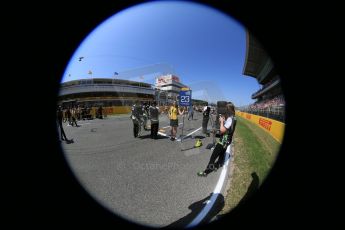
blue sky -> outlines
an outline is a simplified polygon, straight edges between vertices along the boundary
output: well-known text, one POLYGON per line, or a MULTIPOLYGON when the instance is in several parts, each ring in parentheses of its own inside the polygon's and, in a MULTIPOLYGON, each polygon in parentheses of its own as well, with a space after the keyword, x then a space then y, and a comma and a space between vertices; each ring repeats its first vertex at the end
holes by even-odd
POLYGON ((83 78, 109 78, 113 77, 146 82, 153 84, 155 77, 163 73, 172 73, 180 77, 181 82, 191 87, 193 91, 193 98, 209 100, 226 100, 233 101, 236 106, 245 105, 253 102, 251 95, 261 87, 254 78, 242 75, 245 56, 245 28, 232 18, 217 10, 196 3, 161 1, 141 4, 122 11, 107 19, 88 35, 76 50, 66 68, 62 82, 83 78), (79 57, 84 57, 80 62, 79 57))

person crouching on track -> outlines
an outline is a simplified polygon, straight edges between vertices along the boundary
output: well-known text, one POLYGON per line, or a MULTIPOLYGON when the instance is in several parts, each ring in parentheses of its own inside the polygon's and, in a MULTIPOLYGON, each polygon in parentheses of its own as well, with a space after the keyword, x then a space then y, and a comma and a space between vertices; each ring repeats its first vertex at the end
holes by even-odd
POLYGON ((155 101, 154 100, 152 104, 149 108, 149 115, 151 123, 151 138, 153 139, 157 139, 157 136, 159 124, 159 108, 155 105, 157 105, 155 101))
POLYGON ((205 170, 197 173, 198 176, 206 176, 210 173, 215 170, 222 165, 223 161, 224 161, 227 147, 231 144, 232 140, 232 137, 235 130, 236 124, 235 111, 233 103, 229 102, 226 107, 226 113, 220 116, 219 120, 220 124, 220 131, 221 135, 220 140, 216 145, 213 151, 208 164, 205 170), (218 162, 219 163, 215 164, 215 161, 218 157, 218 162))
POLYGON ((137 100, 133 106, 132 105, 131 112, 132 110, 131 118, 133 122, 133 133, 135 138, 139 136, 140 126, 142 122, 141 120, 142 114, 142 108, 138 101, 137 100))
POLYGON ((171 136, 170 140, 174 141, 176 138, 177 129, 178 125, 178 118, 177 116, 179 112, 179 115, 183 115, 184 114, 184 110, 181 111, 179 107, 178 109, 177 103, 178 102, 174 101, 172 106, 171 106, 169 110, 169 114, 171 130, 171 136))

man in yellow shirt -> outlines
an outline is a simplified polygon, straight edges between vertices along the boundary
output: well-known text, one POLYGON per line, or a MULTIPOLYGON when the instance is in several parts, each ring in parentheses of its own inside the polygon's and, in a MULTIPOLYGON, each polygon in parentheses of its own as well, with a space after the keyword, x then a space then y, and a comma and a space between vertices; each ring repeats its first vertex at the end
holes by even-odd
POLYGON ((176 138, 177 129, 178 125, 178 114, 181 115, 185 114, 184 113, 184 108, 181 112, 181 108, 178 108, 177 103, 178 102, 174 101, 172 106, 171 106, 169 110, 169 114, 171 130, 171 136, 170 140, 174 141, 176 138))

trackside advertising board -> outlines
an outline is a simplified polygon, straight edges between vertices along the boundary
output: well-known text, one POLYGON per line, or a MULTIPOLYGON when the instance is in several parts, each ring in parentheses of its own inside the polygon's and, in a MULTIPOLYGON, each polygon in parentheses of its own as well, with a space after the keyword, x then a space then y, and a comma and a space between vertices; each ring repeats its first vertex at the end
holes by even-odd
POLYGON ((279 121, 256 115, 243 112, 239 111, 236 111, 236 115, 244 118, 254 123, 264 130, 268 132, 275 139, 280 143, 282 143, 283 138, 284 134, 285 124, 279 121))

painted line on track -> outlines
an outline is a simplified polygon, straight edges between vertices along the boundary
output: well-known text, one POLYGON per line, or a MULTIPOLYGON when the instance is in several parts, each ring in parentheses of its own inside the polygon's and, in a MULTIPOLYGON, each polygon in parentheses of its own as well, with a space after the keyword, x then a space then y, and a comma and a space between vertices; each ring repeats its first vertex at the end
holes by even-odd
POLYGON ((229 160, 231 153, 231 145, 229 145, 226 151, 226 156, 224 160, 224 165, 216 186, 212 194, 212 195, 208 201, 206 201, 206 205, 204 207, 201 211, 190 224, 187 225, 186 228, 189 228, 197 226, 205 217, 209 212, 215 203, 220 193, 222 188, 225 181, 228 165, 229 160))
POLYGON ((158 134, 166 137, 170 137, 170 135, 164 134, 166 133, 158 132, 157 131, 158 134))
POLYGON ((195 130, 183 137, 183 138, 178 138, 177 141, 181 141, 181 139, 183 139, 182 140, 196 132, 200 130, 202 127, 199 127, 199 128, 195 130))
MULTIPOLYGON (((183 137, 183 139, 187 137, 188 136, 189 136, 194 133, 201 129, 203 127, 198 128, 197 130, 195 130, 187 135, 183 137)), ((169 137, 171 136, 164 133, 160 132, 157 133, 163 136, 169 137)), ((176 139, 176 141, 181 141, 181 138, 177 138, 179 139, 176 139)), ((165 127, 159 128, 162 129, 169 127, 171 126, 167 126, 165 127)), ((184 123, 180 123, 179 125, 183 124, 184 123)))

